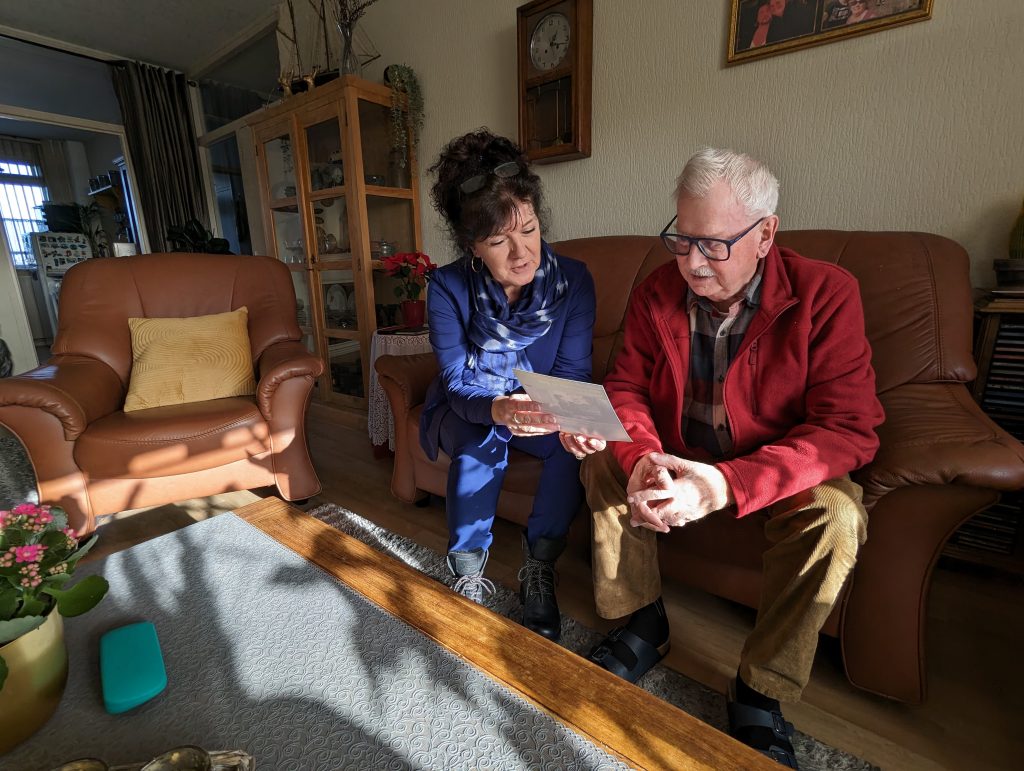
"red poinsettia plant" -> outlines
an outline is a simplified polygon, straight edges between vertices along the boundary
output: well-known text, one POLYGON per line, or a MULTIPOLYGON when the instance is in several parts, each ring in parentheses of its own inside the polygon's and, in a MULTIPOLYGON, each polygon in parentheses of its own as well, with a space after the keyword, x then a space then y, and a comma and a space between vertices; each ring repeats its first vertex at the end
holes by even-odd
POLYGON ((400 284, 394 288, 397 297, 414 301, 419 299, 421 293, 437 266, 427 255, 421 252, 410 252, 397 254, 383 258, 383 265, 388 275, 399 279, 400 284))

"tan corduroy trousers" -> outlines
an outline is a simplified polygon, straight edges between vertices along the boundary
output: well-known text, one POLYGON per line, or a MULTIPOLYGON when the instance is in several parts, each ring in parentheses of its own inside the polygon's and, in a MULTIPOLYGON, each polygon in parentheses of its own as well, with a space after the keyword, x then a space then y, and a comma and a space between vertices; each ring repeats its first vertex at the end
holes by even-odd
MULTIPOLYGON (((748 637, 741 654, 740 675, 753 689, 779 700, 797 701, 809 679, 819 633, 855 563, 858 548, 866 539, 867 513, 862 503, 862 488, 846 477, 831 480, 772 506, 764 532, 771 546, 764 554, 762 595, 754 629, 748 637)), ((580 472, 593 518, 593 569, 597 612, 604 618, 621 618, 654 601, 662 594, 655 531, 631 526, 626 495, 627 477, 609 451, 587 457, 580 472)))

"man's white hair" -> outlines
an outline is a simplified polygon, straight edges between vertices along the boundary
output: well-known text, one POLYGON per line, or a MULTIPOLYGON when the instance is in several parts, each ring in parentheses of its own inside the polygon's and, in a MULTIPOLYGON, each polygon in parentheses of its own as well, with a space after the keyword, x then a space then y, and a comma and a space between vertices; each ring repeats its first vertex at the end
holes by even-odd
POLYGON ((677 201, 681 197, 704 198, 715 184, 721 180, 727 182, 738 201, 744 206, 748 215, 753 218, 774 215, 778 202, 779 184, 776 178, 763 163, 745 154, 728 149, 704 148, 691 157, 677 179, 675 197, 677 201))

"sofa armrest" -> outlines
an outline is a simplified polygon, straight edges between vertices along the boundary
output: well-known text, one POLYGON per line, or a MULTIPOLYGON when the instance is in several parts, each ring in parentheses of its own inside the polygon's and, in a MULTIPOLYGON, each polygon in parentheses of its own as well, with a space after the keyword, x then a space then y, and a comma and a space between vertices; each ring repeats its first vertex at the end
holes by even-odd
POLYGON ((259 379, 257 386, 257 402, 262 414, 267 420, 271 420, 273 397, 280 386, 287 380, 298 377, 308 377, 314 380, 323 373, 324 367, 321 359, 308 351, 300 341, 282 341, 269 346, 260 356, 258 365, 259 379))
POLYGON ((439 371, 436 358, 433 353, 425 353, 400 356, 382 355, 377 358, 375 365, 381 384, 389 397, 396 422, 404 417, 413 407, 424 402, 428 387, 439 371))
POLYGON ((880 448, 873 462, 856 473, 855 477, 865 490, 865 504, 869 506, 888 492, 903 486, 936 484, 959 484, 997 490, 1015 490, 1024 487, 1024 446, 992 421, 971 398, 963 383, 904 384, 879 395, 887 417, 878 430, 880 448))
POLYGON ((394 445, 395 453, 391 487, 393 494, 401 500, 412 502, 418 499, 421 494, 417 487, 414 454, 414 447, 419 444, 418 427, 410 422, 410 413, 425 400, 428 387, 439 371, 435 355, 431 353, 398 356, 382 355, 376 359, 375 366, 380 386, 387 396, 394 419, 394 445))
POLYGON ((119 409, 124 403, 125 389, 116 372, 100 360, 78 355, 60 355, 52 358, 44 365, 16 376, 0 380, 0 406, 17 406, 41 409, 60 420, 66 440, 74 441, 90 423, 119 409))

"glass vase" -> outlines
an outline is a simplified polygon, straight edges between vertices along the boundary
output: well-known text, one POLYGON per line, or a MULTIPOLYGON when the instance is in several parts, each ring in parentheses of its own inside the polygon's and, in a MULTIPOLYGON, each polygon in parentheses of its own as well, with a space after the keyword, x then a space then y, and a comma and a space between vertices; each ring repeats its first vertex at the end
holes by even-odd
POLYGON ((362 67, 353 45, 354 24, 338 24, 341 38, 339 65, 339 71, 340 75, 361 75, 362 67))

